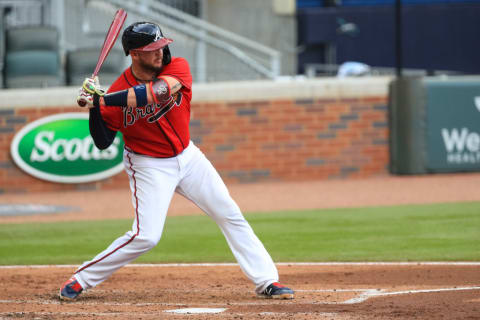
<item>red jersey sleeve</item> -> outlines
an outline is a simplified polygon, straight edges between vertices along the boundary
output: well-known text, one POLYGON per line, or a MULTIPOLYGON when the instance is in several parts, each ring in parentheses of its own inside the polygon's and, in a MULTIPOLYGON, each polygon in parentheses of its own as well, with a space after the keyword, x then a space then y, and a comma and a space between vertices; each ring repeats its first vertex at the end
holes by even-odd
POLYGON ((185 87, 189 90, 191 90, 192 84, 192 77, 190 71, 189 65, 186 59, 179 57, 172 57, 171 62, 167 66, 166 65, 159 76, 170 76, 175 78, 185 87))

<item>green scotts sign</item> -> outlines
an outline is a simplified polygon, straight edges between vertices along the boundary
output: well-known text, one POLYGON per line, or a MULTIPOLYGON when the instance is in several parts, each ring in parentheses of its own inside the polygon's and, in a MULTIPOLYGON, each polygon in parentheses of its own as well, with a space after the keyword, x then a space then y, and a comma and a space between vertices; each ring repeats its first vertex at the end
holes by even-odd
POLYGON ((100 180, 114 175, 123 170, 123 140, 117 136, 111 146, 104 150, 100 150, 95 146, 89 131, 88 114, 82 113, 65 113, 39 119, 22 128, 15 136, 11 145, 11 154, 16 164, 22 169, 33 176, 45 180, 63 183, 79 183, 100 180))

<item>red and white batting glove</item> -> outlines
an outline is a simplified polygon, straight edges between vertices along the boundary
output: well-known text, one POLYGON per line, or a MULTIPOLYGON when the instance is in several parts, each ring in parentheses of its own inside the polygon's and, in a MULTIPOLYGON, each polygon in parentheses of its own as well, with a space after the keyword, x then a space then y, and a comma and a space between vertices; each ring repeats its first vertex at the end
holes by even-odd
POLYGON ((80 88, 77 99, 77 104, 81 107, 85 107, 92 108, 94 107, 93 102, 93 95, 85 91, 82 86, 82 88, 80 88))
POLYGON ((93 96, 96 94, 100 96, 104 96, 105 92, 100 86, 98 77, 97 76, 94 78, 86 78, 83 83, 82 87, 80 88, 78 97, 77 98, 77 104, 82 107, 88 106, 88 108, 94 108, 93 101, 93 96))

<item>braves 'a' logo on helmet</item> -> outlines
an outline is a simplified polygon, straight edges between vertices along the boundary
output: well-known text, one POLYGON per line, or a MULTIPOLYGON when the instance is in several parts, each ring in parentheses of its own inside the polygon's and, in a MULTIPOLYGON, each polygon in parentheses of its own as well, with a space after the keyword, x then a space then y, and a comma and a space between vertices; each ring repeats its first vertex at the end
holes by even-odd
POLYGON ((159 28, 158 30, 157 28, 156 32, 155 37, 153 41, 153 42, 158 41, 161 37, 162 39, 162 36, 159 28))

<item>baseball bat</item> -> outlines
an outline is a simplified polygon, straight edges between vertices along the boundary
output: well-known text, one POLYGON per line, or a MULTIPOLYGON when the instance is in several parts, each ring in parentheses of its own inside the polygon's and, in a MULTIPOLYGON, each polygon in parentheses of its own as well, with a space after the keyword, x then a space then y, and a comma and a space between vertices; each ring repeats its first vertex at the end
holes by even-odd
MULTIPOLYGON (((127 17, 127 13, 123 9, 119 9, 116 13, 112 22, 108 30, 102 47, 97 62, 96 66, 92 74, 93 79, 98 73, 109 53, 113 47, 118 36, 127 17)), ((81 101, 78 101, 78 104, 83 107, 85 103, 81 101)))

